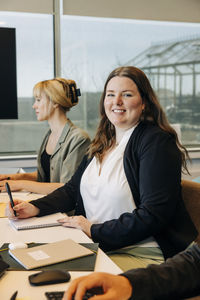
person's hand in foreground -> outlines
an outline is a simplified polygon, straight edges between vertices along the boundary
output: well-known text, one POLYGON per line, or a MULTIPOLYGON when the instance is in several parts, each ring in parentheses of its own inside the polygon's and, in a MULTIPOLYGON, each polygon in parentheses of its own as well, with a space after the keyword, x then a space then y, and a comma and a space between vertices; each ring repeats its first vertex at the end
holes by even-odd
POLYGON ((36 216, 39 214, 39 209, 30 203, 29 203, 25 201, 18 200, 14 200, 14 203, 15 205, 12 210, 12 208, 10 203, 7 204, 5 214, 8 218, 18 218, 20 219, 27 218, 31 217, 36 216), (16 211, 16 217, 15 217, 13 209, 14 210, 16 211))
POLYGON ((84 232, 90 237, 91 237, 91 227, 92 223, 89 221, 83 216, 74 216, 68 217, 68 216, 62 219, 60 219, 57 221, 63 224, 61 225, 67 227, 71 227, 75 228, 80 229, 84 232))
POLYGON ((90 275, 81 277, 77 279, 73 280, 67 291, 66 291, 64 295, 63 300, 71 300, 73 295, 75 295, 75 300, 81 300, 87 290, 96 287, 102 287, 104 294, 95 296, 90 298, 90 300, 127 300, 131 297, 132 293, 132 287, 129 281, 126 277, 117 275, 113 275, 106 273, 95 273, 95 272, 90 275))

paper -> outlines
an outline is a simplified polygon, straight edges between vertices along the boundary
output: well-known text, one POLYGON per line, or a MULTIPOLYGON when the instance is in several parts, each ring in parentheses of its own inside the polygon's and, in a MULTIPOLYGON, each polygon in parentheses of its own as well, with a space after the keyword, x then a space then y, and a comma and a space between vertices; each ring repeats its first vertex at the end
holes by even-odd
POLYGON ((5 217, 7 217, 5 215, 6 203, 0 203, 0 218, 5 217))
POLYGON ((36 259, 36 261, 45 259, 49 258, 49 255, 43 251, 39 250, 35 251, 33 251, 28 253, 28 255, 30 255, 35 261, 36 259))

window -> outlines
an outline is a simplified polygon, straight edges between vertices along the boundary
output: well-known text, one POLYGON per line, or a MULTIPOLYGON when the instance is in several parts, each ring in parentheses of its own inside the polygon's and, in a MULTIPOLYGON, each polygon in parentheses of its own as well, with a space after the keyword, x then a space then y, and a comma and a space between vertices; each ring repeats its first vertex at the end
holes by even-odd
POLYGON ((79 85, 82 91, 82 96, 80 102, 70 113, 70 117, 80 126, 85 128, 93 136, 98 120, 98 108, 100 97, 104 83, 109 73, 115 68, 121 65, 133 65, 142 69, 148 77, 171 123, 178 131, 184 144, 200 145, 200 85, 198 84, 200 77, 200 23, 186 23, 151 21, 141 21, 122 19, 113 19, 86 17, 78 17, 64 15, 62 19, 61 35, 62 39, 62 76, 74 79, 79 85))
POLYGON ((41 80, 44 80, 53 77, 53 24, 52 15, 42 14, 4 12, 0 12, 0 26, 16 28, 16 39, 17 79, 18 105, 19 120, 0 120, 0 136, 4 143, 0 143, 0 153, 9 152, 34 152, 39 149, 42 137, 47 128, 47 124, 38 122, 32 107, 33 102, 32 91, 34 84, 41 80))
MULTIPOLYGON (((70 111, 69 116, 74 123, 88 131, 91 137, 93 137, 99 119, 99 102, 105 81, 109 73, 115 68, 121 65, 133 65, 144 70, 149 78, 170 121, 180 133, 182 141, 185 145, 200 145, 200 87, 199 83, 200 77, 200 23, 188 23, 133 20, 70 16, 64 15, 61 18, 61 56, 62 76, 75 80, 82 93, 79 104, 70 111)), ((32 89, 36 82, 54 77, 53 54, 53 14, 43 14, 0 11, 0 26, 16 28, 17 70, 18 106, 19 120, 0 120, 0 134, 4 142, 0 144, 0 153, 34 152, 38 150, 43 136, 48 126, 46 123, 37 121, 32 105, 33 104, 32 89)))

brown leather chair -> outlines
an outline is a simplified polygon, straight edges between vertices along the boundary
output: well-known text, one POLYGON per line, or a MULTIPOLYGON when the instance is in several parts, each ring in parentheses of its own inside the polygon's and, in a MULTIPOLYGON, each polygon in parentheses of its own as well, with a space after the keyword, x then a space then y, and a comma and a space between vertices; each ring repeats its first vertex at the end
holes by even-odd
POLYGON ((200 183, 195 182, 187 180, 182 180, 182 193, 184 202, 186 207, 195 226, 198 232, 200 233, 200 183))
MULTIPOLYGON (((200 235, 200 183, 195 182, 187 180, 182 180, 182 193, 184 202, 192 220, 194 224, 200 235)), ((200 300, 200 296, 196 296, 198 297, 189 298, 186 300, 200 300)))

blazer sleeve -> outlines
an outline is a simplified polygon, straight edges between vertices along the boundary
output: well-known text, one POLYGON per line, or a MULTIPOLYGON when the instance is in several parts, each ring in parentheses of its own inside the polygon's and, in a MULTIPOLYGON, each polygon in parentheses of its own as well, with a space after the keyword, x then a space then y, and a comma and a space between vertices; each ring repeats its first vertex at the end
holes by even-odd
POLYGON ((77 169, 77 168, 82 160, 90 144, 90 140, 89 137, 83 135, 77 134, 78 135, 73 135, 72 141, 68 150, 68 152, 65 157, 62 163, 61 171, 60 176, 60 182, 67 183, 65 182, 69 181, 77 169))
POLYGON ((136 269, 130 270, 120 275, 124 276, 129 279, 133 288, 133 291, 131 299, 138 300, 166 300, 181 299, 195 296, 200 295, 200 249, 196 243, 191 248, 183 252, 178 254, 172 258, 167 259, 167 261, 160 265, 150 265, 146 268, 136 269))
POLYGON ((170 135, 164 132, 154 132, 142 138, 142 142, 138 142, 137 151, 134 150, 134 145, 126 154, 127 158, 127 162, 125 166, 125 171, 134 200, 137 208, 131 213, 123 213, 118 219, 114 219, 100 224, 93 224, 91 228, 92 237, 95 242, 99 242, 101 247, 106 251, 123 247, 134 244, 159 233, 169 225, 171 219, 174 215, 180 201, 181 164, 181 158, 175 142, 170 135))

